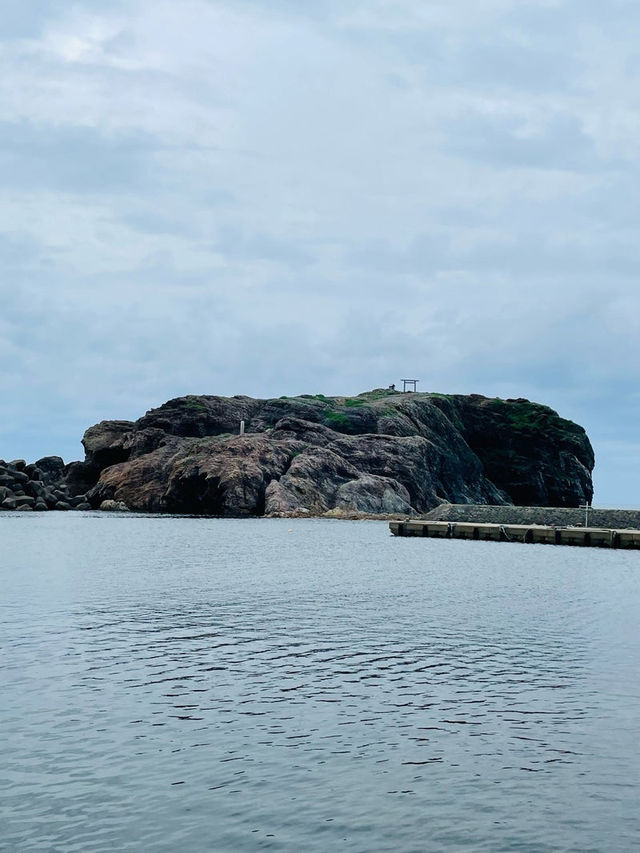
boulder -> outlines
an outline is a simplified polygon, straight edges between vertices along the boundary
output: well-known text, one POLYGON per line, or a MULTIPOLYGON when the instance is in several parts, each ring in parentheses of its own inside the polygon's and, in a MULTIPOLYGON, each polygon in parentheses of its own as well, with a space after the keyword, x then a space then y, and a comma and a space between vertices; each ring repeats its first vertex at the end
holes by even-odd
POLYGON ((32 480, 25 484, 24 489, 25 493, 30 495, 35 498, 40 497, 44 497, 47 491, 46 485, 40 481, 32 480))
POLYGON ((410 496, 406 488, 395 479, 365 474, 340 486, 336 492, 335 501, 335 508, 339 510, 346 510, 369 514, 393 514, 410 515, 414 513, 410 501, 410 496))
POLYGON ((36 461, 35 466, 40 474, 40 480, 48 485, 58 484, 63 479, 65 468, 64 460, 58 456, 47 456, 36 461))
POLYGON ((58 482, 63 482, 70 495, 83 495, 91 489, 97 483, 101 468, 84 462, 72 462, 65 466, 63 474, 63 480, 58 482))
POLYGON ((110 500, 104 500, 100 505, 99 509, 102 511, 111 512, 129 512, 130 510, 128 506, 124 502, 120 501, 110 500))
POLYGON ((99 470, 126 460, 129 456, 129 452, 124 446, 126 438, 135 424, 129 421, 103 421, 85 431, 82 441, 85 451, 85 464, 90 467, 99 470))

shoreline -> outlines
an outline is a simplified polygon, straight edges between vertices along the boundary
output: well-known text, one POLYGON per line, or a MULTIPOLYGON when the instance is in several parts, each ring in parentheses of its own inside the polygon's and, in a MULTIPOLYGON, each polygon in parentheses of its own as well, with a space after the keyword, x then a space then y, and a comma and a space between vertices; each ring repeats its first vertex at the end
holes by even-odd
MULTIPOLYGON (((578 508, 556 507, 536 507, 507 505, 441 504, 426 514, 369 513, 350 510, 334 509, 321 513, 295 511, 290 513, 274 513, 266 515, 220 515, 185 513, 168 513, 131 510, 122 506, 118 507, 90 509, 86 507, 71 508, 58 511, 96 515, 156 518, 255 519, 271 519, 294 520, 298 519, 395 522, 450 522, 484 524, 498 524, 557 527, 567 528, 640 529, 640 510, 616 509, 589 509, 588 524, 585 524, 585 510, 578 508)), ((11 510, 0 508, 0 516, 14 516, 23 512, 34 514, 33 508, 24 506, 11 510)))

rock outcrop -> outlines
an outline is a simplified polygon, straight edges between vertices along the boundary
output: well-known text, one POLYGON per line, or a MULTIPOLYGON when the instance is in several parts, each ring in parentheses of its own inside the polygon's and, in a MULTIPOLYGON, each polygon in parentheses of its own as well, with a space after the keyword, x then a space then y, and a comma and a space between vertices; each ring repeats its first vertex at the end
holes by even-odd
POLYGON ((442 395, 375 390, 350 398, 331 398, 321 395, 261 400, 246 397, 190 396, 173 399, 136 421, 106 421, 90 428, 84 435, 85 461, 66 466, 64 476, 69 493, 85 493, 94 509, 108 501, 122 502, 132 510, 220 515, 288 515, 358 513, 385 514, 425 513, 442 502, 460 503, 574 506, 592 499, 593 450, 583 429, 544 406, 524 400, 497 400, 474 395, 442 395), (241 420, 245 423, 245 435, 238 435, 241 420))

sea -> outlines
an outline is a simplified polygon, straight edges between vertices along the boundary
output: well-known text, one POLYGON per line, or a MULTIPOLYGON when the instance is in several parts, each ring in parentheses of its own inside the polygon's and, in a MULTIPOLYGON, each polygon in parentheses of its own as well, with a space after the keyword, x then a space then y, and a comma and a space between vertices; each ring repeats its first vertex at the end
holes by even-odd
POLYGON ((318 851, 448 853, 452 851, 626 853, 640 849, 640 553, 564 547, 392 537, 384 521, 221 519, 88 513, 6 513, 0 514, 0 755, 0 850, 9 853, 120 853, 205 853, 209 851, 318 851))

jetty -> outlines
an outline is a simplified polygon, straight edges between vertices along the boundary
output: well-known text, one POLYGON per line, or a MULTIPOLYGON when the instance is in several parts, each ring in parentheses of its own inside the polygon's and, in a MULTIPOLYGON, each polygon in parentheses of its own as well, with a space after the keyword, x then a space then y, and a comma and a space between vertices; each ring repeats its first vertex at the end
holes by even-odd
POLYGON ((393 536, 435 538, 559 545, 621 549, 640 549, 640 529, 615 529, 592 527, 539 525, 535 524, 511 524, 421 520, 390 521, 390 529, 393 536))

